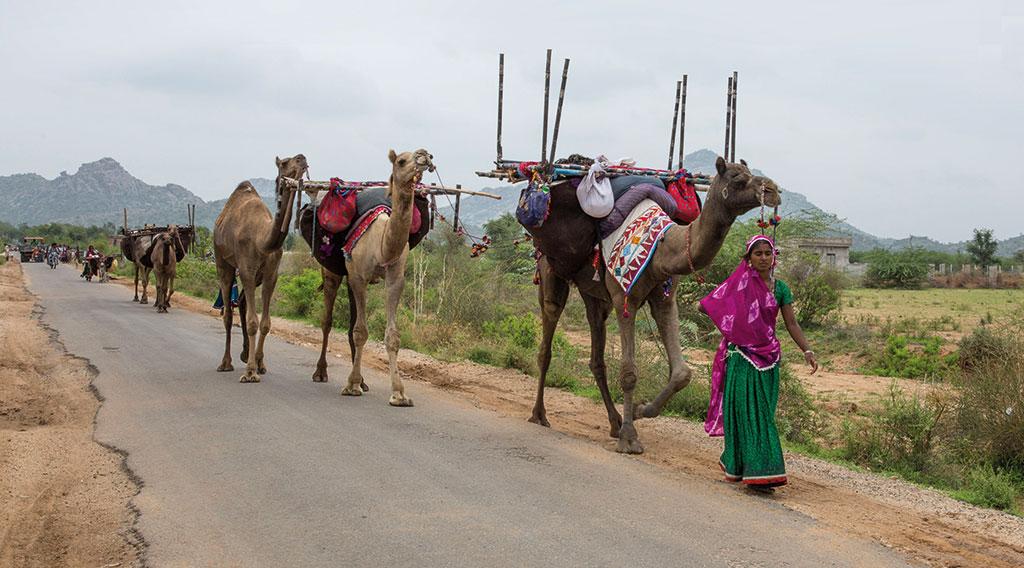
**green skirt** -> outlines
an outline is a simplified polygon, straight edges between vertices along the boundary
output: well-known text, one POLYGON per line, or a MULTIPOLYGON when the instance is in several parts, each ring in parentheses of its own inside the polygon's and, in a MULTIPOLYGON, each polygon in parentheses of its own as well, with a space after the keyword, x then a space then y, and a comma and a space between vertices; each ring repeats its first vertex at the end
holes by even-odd
POLYGON ((775 421, 775 414, 779 393, 779 369, 778 364, 765 371, 758 371, 741 353, 730 347, 727 363, 723 397, 723 421, 725 445, 720 464, 728 481, 768 487, 783 485, 787 482, 783 455, 775 421))

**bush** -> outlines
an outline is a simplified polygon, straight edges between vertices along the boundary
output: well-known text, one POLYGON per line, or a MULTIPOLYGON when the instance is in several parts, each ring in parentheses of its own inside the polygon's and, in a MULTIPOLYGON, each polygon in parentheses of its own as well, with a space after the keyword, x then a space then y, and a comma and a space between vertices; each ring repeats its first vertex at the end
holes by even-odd
MULTIPOLYGON (((308 268, 297 274, 282 274, 279 278, 276 293, 278 304, 278 312, 282 315, 301 318, 306 318, 312 315, 323 302, 322 293, 317 289, 321 286, 322 278, 320 272, 314 269, 308 268)), ((345 292, 343 288, 339 292, 342 301, 345 301, 345 292)))
POLYGON ((1017 489, 1018 479, 1012 475, 988 465, 981 465, 970 470, 961 488, 953 493, 955 497, 976 505, 1010 511, 1015 509, 1015 501, 1018 493, 1017 489))
POLYGON ((864 279, 864 286, 872 288, 920 289, 927 278, 929 270, 927 264, 908 258, 906 254, 896 255, 888 253, 877 257, 869 263, 864 279))
POLYGON ((779 398, 776 416, 776 423, 780 437, 790 442, 805 444, 813 444, 815 438, 820 432, 821 425, 813 398, 796 375, 792 373, 788 365, 782 364, 780 368, 780 381, 779 398))
POLYGON ((493 352, 489 348, 482 346, 472 346, 467 354, 467 358, 471 361, 482 364, 489 365, 493 364, 495 359, 493 352))
POLYGON ((823 266, 818 256, 813 254, 799 254, 787 259, 783 264, 779 275, 791 288, 794 295, 797 321, 803 326, 811 327, 820 326, 832 320, 841 306, 841 289, 845 287, 845 277, 840 271, 823 266))
POLYGON ((540 329, 539 323, 534 315, 528 313, 520 316, 510 315, 498 322, 484 322, 483 329, 486 334, 495 338, 507 340, 514 346, 524 349, 537 348, 540 329))
POLYGON ((915 378, 940 378, 946 375, 957 357, 954 353, 946 356, 941 355, 942 340, 938 337, 926 337, 912 343, 908 337, 903 335, 890 335, 887 340, 885 349, 876 359, 869 371, 875 374, 888 377, 915 378))
POLYGON ((895 470, 905 474, 925 471, 932 464, 933 435, 946 407, 940 404, 929 404, 916 397, 908 398, 894 383, 890 390, 890 396, 884 402, 883 409, 859 428, 851 421, 844 422, 842 455, 846 458, 865 467, 887 470, 895 470))
POLYGON ((1010 327, 998 331, 978 330, 961 343, 968 351, 963 356, 967 361, 963 375, 958 382, 961 391, 957 412, 959 430, 977 459, 1024 473, 1024 333, 1019 328, 1010 327))

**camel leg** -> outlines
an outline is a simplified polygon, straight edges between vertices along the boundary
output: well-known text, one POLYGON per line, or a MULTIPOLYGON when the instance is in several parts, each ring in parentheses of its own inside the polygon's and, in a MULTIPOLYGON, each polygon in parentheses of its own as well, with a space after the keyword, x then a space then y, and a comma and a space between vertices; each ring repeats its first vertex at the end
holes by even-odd
MULTIPOLYGON (((248 344, 251 348, 256 342, 256 335, 259 324, 255 310, 255 295, 256 283, 254 278, 250 275, 242 272, 240 276, 244 294, 247 305, 246 313, 244 317, 245 327, 244 332, 247 336, 248 344)), ((247 383, 253 383, 260 382, 259 374, 257 372, 256 357, 257 349, 252 349, 248 354, 247 364, 245 373, 240 378, 240 382, 247 383)))
POLYGON ((163 277, 157 274, 156 283, 156 295, 154 303, 158 313, 164 312, 164 292, 163 277))
POLYGON ((240 355, 240 362, 247 365, 249 358, 249 342, 247 318, 248 307, 244 293, 239 293, 238 306, 243 343, 240 355))
POLYGON ((148 289, 149 279, 151 270, 143 265, 142 272, 143 273, 142 280, 142 295, 140 301, 141 304, 148 304, 148 289))
POLYGON ((368 338, 368 329, 366 321, 366 294, 367 282, 361 278, 354 276, 349 270, 348 282, 353 294, 354 302, 350 305, 350 309, 356 310, 356 320, 353 330, 353 337, 355 345, 355 352, 352 367, 346 386, 342 389, 341 394, 349 396, 361 396, 363 392, 360 386, 364 381, 361 372, 361 359, 364 346, 368 338))
POLYGON ((267 373, 267 369, 264 362, 264 348, 265 340, 271 329, 271 318, 269 313, 272 295, 276 287, 277 273, 276 269, 271 271, 265 276, 261 286, 261 290, 262 310, 259 322, 259 330, 260 334, 255 354, 256 365, 258 374, 262 375, 267 373))
POLYGON ((620 377, 620 383, 623 394, 623 419, 616 451, 621 453, 634 454, 643 453, 643 447, 639 441, 635 427, 633 423, 634 419, 633 393, 637 380, 635 361, 635 317, 623 317, 621 293, 615 304, 615 308, 619 324, 622 355, 620 377))
POLYGON ((330 333, 333 325, 333 310, 342 277, 322 268, 324 300, 324 312, 321 317, 322 345, 321 353, 312 380, 316 382, 325 382, 329 381, 326 355, 330 333))
MULTIPOLYGON (((354 307, 355 305, 355 301, 354 294, 350 283, 346 283, 348 301, 350 318, 347 336, 349 344, 351 361, 354 365, 355 357, 355 343, 353 331, 354 330, 357 314, 354 307)), ((361 385, 361 389, 365 392, 369 392, 369 388, 364 381, 361 385)))
POLYGON ((234 268, 229 266, 222 266, 218 264, 217 269, 220 289, 224 304, 222 318, 224 324, 226 337, 225 342, 225 349, 221 364, 218 367, 216 371, 225 372, 234 370, 231 360, 230 350, 231 342, 233 310, 231 303, 231 290, 234 273, 234 268))
POLYGON ((392 394, 389 399, 389 405, 400 407, 413 407, 413 401, 404 393, 404 386, 400 377, 397 359, 400 346, 400 336, 397 326, 397 312, 404 286, 405 259, 403 255, 400 261, 395 263, 388 267, 385 276, 387 321, 384 339, 389 361, 389 373, 391 382, 392 394))
POLYGON ((167 307, 170 307, 170 300, 174 292, 174 276, 170 276, 168 280, 167 289, 167 295, 165 301, 167 307))
POLYGON ((659 330, 662 342, 665 346, 669 363, 670 374, 668 383, 652 402, 637 409, 637 418, 648 418, 658 416, 672 397, 690 383, 692 372, 690 368, 684 361, 679 341, 679 329, 678 308, 675 296, 675 287, 673 286, 669 297, 665 297, 659 285, 650 294, 647 300, 659 330))
POLYGON ((133 263, 135 267, 134 272, 135 294, 132 302, 139 302, 139 289, 138 291, 139 285, 139 267, 138 263, 133 263))
POLYGON ((616 408, 608 387, 605 361, 604 357, 607 334, 606 323, 610 309, 610 305, 602 300, 586 294, 581 294, 583 300, 586 307, 588 321, 591 333, 591 356, 589 365, 605 405, 610 425, 609 435, 613 438, 618 438, 623 419, 616 408))
POLYGON ((568 282, 554 274, 543 257, 540 261, 540 283, 538 287, 538 297, 542 319, 542 337, 538 352, 538 361, 539 377, 535 404, 529 422, 549 427, 544 402, 544 392, 546 384, 546 377, 550 364, 552 353, 552 340, 555 333, 560 316, 566 304, 569 291, 568 282))

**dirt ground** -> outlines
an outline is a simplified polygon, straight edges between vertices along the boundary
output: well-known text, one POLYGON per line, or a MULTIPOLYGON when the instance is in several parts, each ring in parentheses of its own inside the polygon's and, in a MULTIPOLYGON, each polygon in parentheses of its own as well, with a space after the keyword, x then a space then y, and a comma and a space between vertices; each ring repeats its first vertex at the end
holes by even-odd
POLYGON ((124 467, 121 455, 93 441, 94 418, 100 403, 90 385, 94 373, 85 361, 67 355, 34 315, 35 299, 25 290, 20 264, 8 263, 0 267, 0 566, 37 567, 124 567, 140 565, 141 542, 134 530, 136 515, 129 502, 139 489, 124 467))
MULTIPOLYGON (((806 514, 832 530, 855 534, 908 554, 925 566, 985 566, 989 568, 1024 566, 1024 519, 956 501, 934 490, 918 487, 900 480, 849 470, 840 466, 794 454, 786 454, 790 484, 768 497, 750 494, 750 498, 768 498, 779 505, 806 514)), ((399 358, 403 378, 424 382, 500 415, 527 418, 533 405, 536 380, 517 371, 464 362, 444 362, 404 349, 399 358)), ((707 438, 700 424, 665 417, 638 421, 638 431, 647 451, 636 458, 654 464, 670 475, 704 478, 713 483, 725 483, 716 465, 722 440, 707 438)), ((608 422, 602 405, 558 389, 548 389, 546 396, 547 415, 554 429, 592 442, 614 452, 615 441, 608 437, 608 422)), ((310 357, 315 359, 320 343, 320 329, 304 324, 275 317, 272 334, 296 344, 311 348, 310 357)), ((174 307, 217 317, 206 301, 176 294, 174 307)), ((814 391, 850 389, 848 380, 839 373, 824 374, 814 384, 814 391)), ((364 360, 376 370, 387 372, 386 352, 380 343, 371 342, 364 360)), ((879 378, 852 388, 851 396, 873 395, 887 389, 891 379, 879 378)), ((344 333, 334 333, 328 350, 339 363, 348 359, 348 348, 344 333)), ((340 389, 345 377, 340 367, 332 367, 331 381, 340 389)), ((738 486, 736 492, 747 492, 738 486)))

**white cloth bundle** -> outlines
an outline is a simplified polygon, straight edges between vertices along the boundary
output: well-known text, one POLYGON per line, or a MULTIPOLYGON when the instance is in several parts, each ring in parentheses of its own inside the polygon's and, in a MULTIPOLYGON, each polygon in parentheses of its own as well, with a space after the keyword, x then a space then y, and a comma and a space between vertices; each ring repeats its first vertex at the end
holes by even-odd
POLYGON ((614 199, 610 181, 606 174, 604 167, 608 160, 603 156, 599 156, 590 167, 588 172, 577 188, 577 196, 582 209, 591 217, 604 218, 611 212, 614 206, 614 199))

